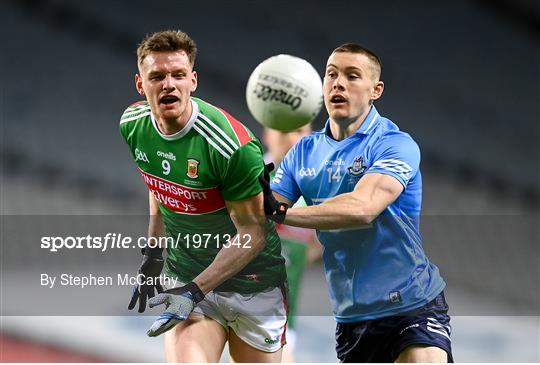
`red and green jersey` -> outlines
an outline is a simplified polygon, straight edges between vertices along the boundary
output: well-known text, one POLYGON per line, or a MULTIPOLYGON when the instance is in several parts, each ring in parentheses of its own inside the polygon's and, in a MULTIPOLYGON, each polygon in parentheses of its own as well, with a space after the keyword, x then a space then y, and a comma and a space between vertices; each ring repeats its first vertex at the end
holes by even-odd
MULTIPOLYGON (((198 98, 191 98, 193 114, 182 130, 172 135, 165 135, 160 132, 147 101, 136 103, 127 108, 120 120, 120 130, 131 151, 140 172, 147 186, 158 202, 167 233, 173 243, 167 246, 166 273, 184 282, 189 282, 210 265, 221 248, 232 244, 250 246, 242 240, 235 240, 236 229, 228 214, 224 201, 239 201, 259 194, 262 190, 257 178, 263 170, 262 147, 256 137, 242 124, 226 112, 198 98)), ((273 224, 269 221, 267 243, 263 251, 237 274, 220 285, 216 290, 243 293, 252 293, 283 284, 286 276, 280 241, 273 224)))

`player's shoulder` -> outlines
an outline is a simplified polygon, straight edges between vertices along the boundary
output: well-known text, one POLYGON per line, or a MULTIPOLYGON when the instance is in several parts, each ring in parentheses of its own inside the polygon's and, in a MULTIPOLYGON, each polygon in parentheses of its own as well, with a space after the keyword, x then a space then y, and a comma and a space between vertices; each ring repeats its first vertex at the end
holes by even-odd
POLYGON ((314 148, 319 141, 323 139, 324 139, 324 130, 316 130, 311 132, 311 134, 304 136, 296 143, 294 147, 298 149, 304 150, 308 150, 314 148))
POLYGON ((215 135, 220 136, 232 144, 237 148, 249 142, 254 138, 255 138, 253 134, 246 126, 225 110, 201 99, 192 97, 193 99, 198 106, 199 110, 196 123, 200 127, 213 136, 215 135))
POLYGON ((405 142, 408 141, 416 144, 413 138, 410 134, 406 132, 401 130, 396 123, 385 117, 380 117, 381 119, 379 123, 378 130, 378 137, 385 141, 389 140, 398 142, 401 141, 405 142))
POLYGON ((402 144, 413 145, 417 146, 416 142, 410 134, 400 129, 397 124, 385 117, 380 117, 381 119, 378 126, 376 134, 378 142, 386 144, 402 144))
POLYGON ((198 110, 197 120, 194 123, 194 129, 209 142, 210 145, 212 146, 226 158, 230 158, 234 152, 250 142, 257 140, 254 134, 242 123, 225 110, 199 98, 192 97, 192 100, 197 104, 198 110))
POLYGON ((151 115, 150 107, 147 101, 143 100, 144 101, 138 101, 128 106, 123 113, 120 119, 120 125, 127 125, 127 123, 135 124, 136 121, 151 115))

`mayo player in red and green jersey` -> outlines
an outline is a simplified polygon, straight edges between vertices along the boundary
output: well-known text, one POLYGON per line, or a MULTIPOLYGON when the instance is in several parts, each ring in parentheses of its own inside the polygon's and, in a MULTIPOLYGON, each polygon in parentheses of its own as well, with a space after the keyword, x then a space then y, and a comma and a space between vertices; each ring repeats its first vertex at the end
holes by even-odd
MULTIPOLYGON (((167 309, 154 323, 148 332, 149 337, 165 333, 166 361, 197 362, 218 362, 227 340, 232 361, 239 362, 279 362, 285 339, 287 304, 283 286, 286 276, 279 238, 272 223, 264 217, 262 189, 258 180, 264 168, 261 144, 248 129, 225 111, 191 95, 197 87, 197 75, 193 68, 196 51, 195 43, 184 32, 166 31, 153 34, 144 39, 138 49, 139 72, 135 78, 137 91, 147 99, 129 106, 121 117, 120 130, 131 151, 138 168, 149 190, 150 221, 149 237, 170 236, 175 245, 168 245, 164 273, 182 283, 154 296, 154 290, 161 291, 160 285, 144 284, 135 288, 129 309, 139 302, 139 311, 143 311, 148 297, 150 307, 164 303, 167 309)), ((147 248, 143 250, 144 257, 139 273, 147 277, 158 278, 163 268, 162 248, 147 248)))

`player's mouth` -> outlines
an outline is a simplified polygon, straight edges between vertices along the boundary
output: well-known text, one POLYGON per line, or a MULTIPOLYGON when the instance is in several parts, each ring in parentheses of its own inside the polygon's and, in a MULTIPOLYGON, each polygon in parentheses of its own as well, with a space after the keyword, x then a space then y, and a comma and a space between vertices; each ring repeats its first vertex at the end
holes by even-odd
POLYGON ((330 99, 331 104, 334 106, 341 106, 346 104, 347 103, 347 99, 341 95, 333 95, 330 99))
POLYGON ((171 95, 165 95, 159 99, 160 104, 171 105, 179 101, 179 99, 177 96, 171 95))

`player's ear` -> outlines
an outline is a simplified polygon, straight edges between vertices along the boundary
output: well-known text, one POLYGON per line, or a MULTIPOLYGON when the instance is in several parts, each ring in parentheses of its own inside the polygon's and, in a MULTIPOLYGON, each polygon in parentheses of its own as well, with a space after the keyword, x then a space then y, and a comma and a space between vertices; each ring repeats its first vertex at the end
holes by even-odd
POLYGON ((190 91, 193 93, 196 90, 198 82, 197 79, 197 73, 198 72, 194 71, 192 73, 192 86, 190 91))
POLYGON ((372 90, 371 96, 371 100, 376 100, 381 97, 384 90, 384 85, 383 81, 380 81, 380 80, 376 82, 372 90))
POLYGON ((144 91, 142 85, 142 78, 139 74, 135 74, 135 84, 137 92, 141 95, 144 95, 144 91))

